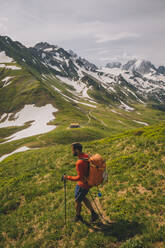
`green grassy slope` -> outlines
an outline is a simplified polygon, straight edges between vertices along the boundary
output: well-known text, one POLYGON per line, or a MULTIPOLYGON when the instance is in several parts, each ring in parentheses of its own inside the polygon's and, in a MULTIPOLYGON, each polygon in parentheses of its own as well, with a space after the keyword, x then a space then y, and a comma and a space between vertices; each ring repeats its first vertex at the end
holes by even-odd
POLYGON ((7 69, 3 71, 0 71, 1 78, 10 77, 8 76, 13 77, 12 81, 8 86, 0 88, 0 107, 1 105, 0 113, 10 112, 17 111, 21 108, 26 104, 31 104, 35 103, 37 105, 41 106, 45 104, 50 101, 51 97, 50 96, 44 89, 44 88, 40 82, 26 70, 24 69, 17 71, 7 69))
MULTIPOLYGON (((123 248, 158 247, 163 248, 165 224, 164 223, 164 184, 165 176, 164 172, 165 158, 165 153, 164 149, 165 141, 165 126, 163 121, 162 124, 152 126, 128 131, 103 139, 96 141, 84 142, 84 148, 86 152, 98 152, 104 156, 107 162, 107 167, 109 175, 109 181, 100 188, 102 195, 101 199, 96 197, 96 201, 105 220, 101 223, 90 225, 72 222, 75 213, 74 208, 74 183, 67 181, 67 226, 64 225, 64 195, 63 184, 60 179, 64 172, 71 175, 75 174, 75 158, 72 157, 70 149, 70 140, 63 138, 65 144, 53 144, 40 148, 10 156, 0 163, 0 247, 78 247, 119 247, 123 248)), ((82 215, 87 222, 91 219, 84 207, 82 215)), ((97 191, 94 187, 91 191, 93 196, 97 196, 97 191)))

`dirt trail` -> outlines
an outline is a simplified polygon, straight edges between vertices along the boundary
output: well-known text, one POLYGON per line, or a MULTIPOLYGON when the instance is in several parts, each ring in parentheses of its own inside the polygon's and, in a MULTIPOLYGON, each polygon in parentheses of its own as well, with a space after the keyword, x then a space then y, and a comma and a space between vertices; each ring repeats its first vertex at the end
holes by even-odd
POLYGON ((88 120, 89 118, 88 123, 89 124, 91 120, 91 118, 92 118, 99 122, 101 122, 102 125, 106 127, 108 127, 108 125, 102 120, 97 118, 90 113, 93 111, 90 110, 88 114, 88 120))

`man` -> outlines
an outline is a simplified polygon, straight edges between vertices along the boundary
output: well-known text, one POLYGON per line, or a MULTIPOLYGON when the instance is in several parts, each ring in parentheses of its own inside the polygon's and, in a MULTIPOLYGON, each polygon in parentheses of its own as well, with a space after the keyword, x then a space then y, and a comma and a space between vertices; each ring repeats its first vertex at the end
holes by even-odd
POLYGON ((88 164, 88 155, 82 152, 82 146, 81 144, 76 142, 71 145, 73 156, 78 156, 79 159, 77 160, 76 164, 77 176, 66 176, 65 174, 64 179, 65 179, 73 181, 77 181, 77 184, 75 188, 75 206, 76 212, 75 221, 83 221, 83 219, 81 215, 82 203, 82 201, 89 210, 90 210, 91 214, 91 220, 94 221, 97 219, 98 219, 98 215, 94 210, 90 202, 86 196, 90 188, 86 181, 89 171, 88 164))

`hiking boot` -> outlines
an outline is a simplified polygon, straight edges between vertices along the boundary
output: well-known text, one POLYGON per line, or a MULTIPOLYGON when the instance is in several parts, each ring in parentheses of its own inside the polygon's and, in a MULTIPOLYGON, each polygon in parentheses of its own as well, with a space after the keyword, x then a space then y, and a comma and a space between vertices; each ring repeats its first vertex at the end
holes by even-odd
POLYGON ((91 219, 92 222, 98 219, 99 217, 99 216, 96 212, 92 212, 91 219))
POLYGON ((83 219, 81 215, 76 215, 74 221, 74 222, 78 222, 79 221, 83 222, 83 219))

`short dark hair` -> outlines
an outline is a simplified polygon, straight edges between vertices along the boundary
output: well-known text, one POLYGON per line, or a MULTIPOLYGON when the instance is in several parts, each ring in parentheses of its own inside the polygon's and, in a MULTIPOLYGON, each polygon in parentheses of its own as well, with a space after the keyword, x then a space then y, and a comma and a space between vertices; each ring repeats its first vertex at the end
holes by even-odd
POLYGON ((81 144, 77 142, 72 143, 71 145, 74 149, 75 151, 76 149, 79 150, 81 152, 82 152, 82 148, 83 148, 81 144))

